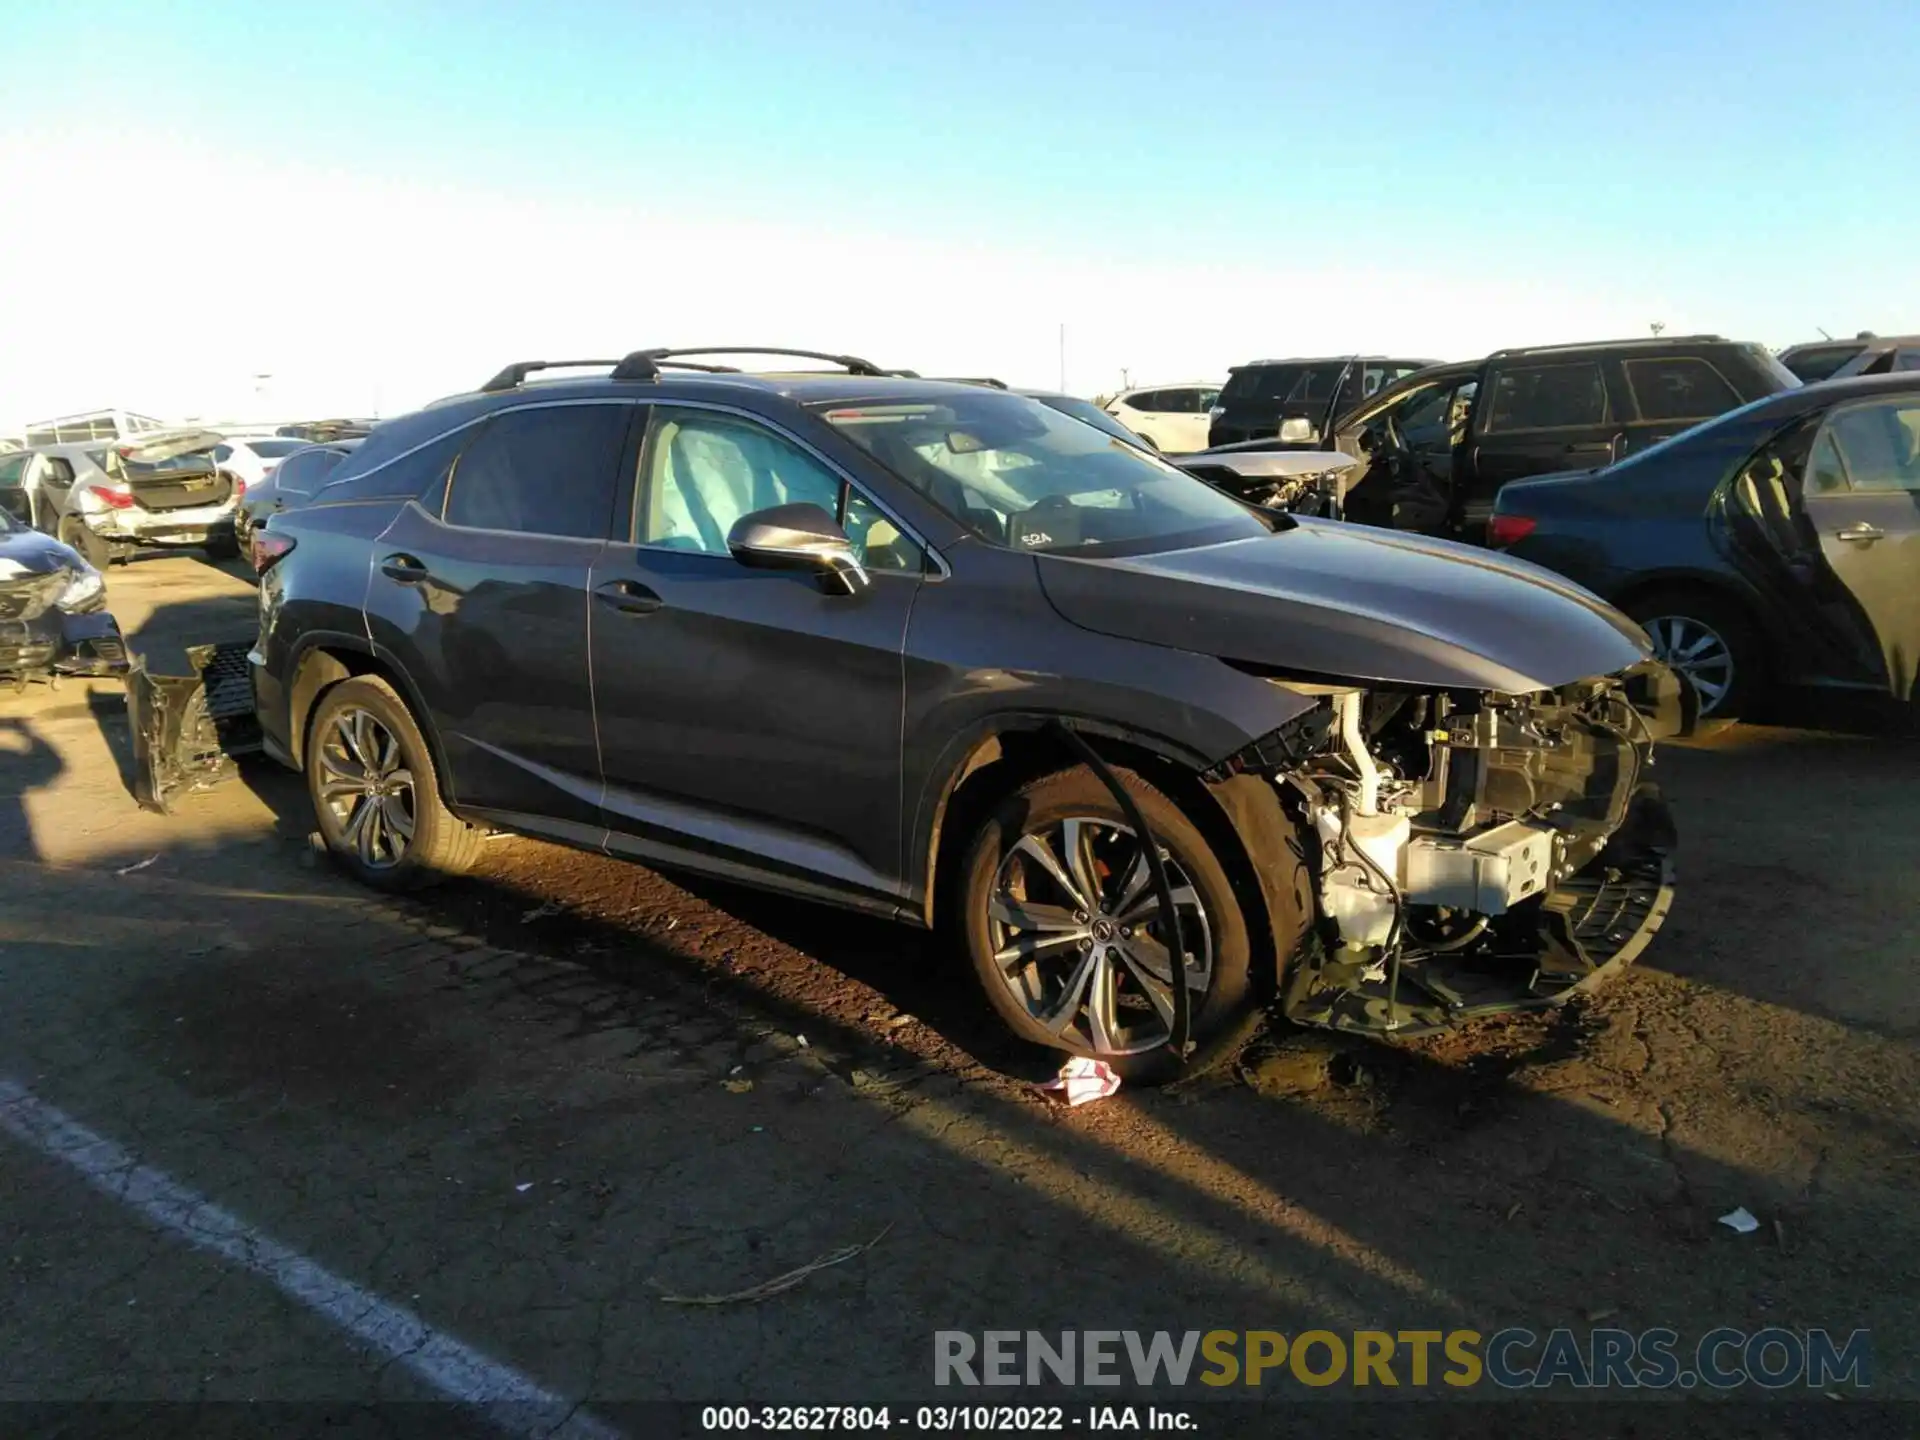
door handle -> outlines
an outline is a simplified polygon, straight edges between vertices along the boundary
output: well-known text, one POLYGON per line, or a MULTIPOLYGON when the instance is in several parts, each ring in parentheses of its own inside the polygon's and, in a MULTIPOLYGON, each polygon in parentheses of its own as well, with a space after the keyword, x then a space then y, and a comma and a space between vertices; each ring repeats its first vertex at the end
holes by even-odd
POLYGON ((622 613, 631 614, 647 614, 661 609, 664 603, 658 594, 646 585, 630 580, 616 580, 597 587, 596 596, 601 602, 622 613))
POLYGON ((1862 522, 1854 524, 1834 532, 1834 538, 1845 542, 1862 545, 1868 545, 1884 537, 1885 532, 1873 525, 1862 522))
POLYGON ((395 554, 387 557, 380 565, 381 573, 394 581, 404 584, 418 584, 430 579, 430 574, 424 564, 414 557, 404 554, 395 554))

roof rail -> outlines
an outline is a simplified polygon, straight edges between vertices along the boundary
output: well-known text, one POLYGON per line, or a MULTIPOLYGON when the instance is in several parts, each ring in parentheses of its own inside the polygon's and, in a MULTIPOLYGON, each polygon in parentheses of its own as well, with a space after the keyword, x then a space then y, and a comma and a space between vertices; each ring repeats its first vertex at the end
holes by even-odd
POLYGON ((631 352, 614 366, 612 378, 623 382, 656 379, 662 364, 673 364, 680 368, 724 370, 730 367, 692 365, 680 360, 686 356, 741 355, 781 356, 825 361, 843 368, 853 375, 880 377, 889 373, 873 363, 860 357, 845 354, 778 347, 752 346, 704 346, 698 347, 645 349, 631 352))
POLYGON ((1005 381, 992 377, 934 377, 941 383, 967 384, 986 387, 1004 391, 1010 388, 1005 381))
POLYGON ((1517 355, 1557 353, 1561 352, 1662 345, 1684 343, 1728 343, 1723 335, 1710 333, 1649 336, 1588 342, 1572 342, 1552 345, 1508 347, 1494 351, 1486 358, 1491 359, 1517 355))
POLYGON ((612 366, 621 363, 610 359, 586 359, 578 360, 546 361, 542 360, 518 362, 507 365, 480 387, 479 393, 494 393, 511 390, 519 386, 533 373, 550 368, 591 366, 612 366))

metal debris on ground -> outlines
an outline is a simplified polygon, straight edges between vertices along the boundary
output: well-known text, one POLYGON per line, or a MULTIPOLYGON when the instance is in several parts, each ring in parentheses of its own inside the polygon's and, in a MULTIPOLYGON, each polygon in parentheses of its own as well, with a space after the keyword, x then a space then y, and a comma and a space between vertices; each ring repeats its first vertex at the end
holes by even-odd
POLYGON ((755 1286, 722 1294, 693 1295, 661 1294, 663 1303, 706 1306, 716 1306, 739 1303, 759 1303, 796 1287, 812 1274, 824 1269, 842 1264, 873 1248, 892 1229, 890 1223, 868 1242, 843 1247, 755 1286))
POLYGON ((1738 1207, 1732 1211, 1720 1217, 1718 1222, 1740 1234, 1750 1234, 1760 1228, 1760 1221, 1744 1207, 1738 1207))
POLYGON ((555 901, 547 901, 524 912, 520 919, 520 924, 528 924, 536 920, 561 913, 563 907, 555 901))
POLYGON ((525 1193, 529 1191, 533 1188, 533 1182, 520 1182, 515 1185, 515 1189, 517 1193, 525 1193))
POLYGON ((161 856, 156 852, 145 859, 116 869, 115 874, 120 877, 143 870, 155 864, 161 856))
POLYGON ((732 1094, 744 1094, 754 1089, 754 1081, 748 1078, 725 1078, 721 1083, 723 1088, 732 1094))
POLYGON ((1120 1088, 1120 1077, 1106 1062, 1088 1057, 1073 1057, 1066 1062, 1055 1079, 1040 1084, 1036 1087, 1043 1095, 1075 1107, 1109 1097, 1120 1088))

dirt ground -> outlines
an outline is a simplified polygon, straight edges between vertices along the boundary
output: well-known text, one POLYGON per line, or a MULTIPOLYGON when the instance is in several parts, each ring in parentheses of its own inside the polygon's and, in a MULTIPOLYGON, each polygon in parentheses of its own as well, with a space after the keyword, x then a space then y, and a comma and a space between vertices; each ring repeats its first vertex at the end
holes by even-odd
MULTIPOLYGON (((1577 1009, 1387 1049, 1269 1033, 1232 1066, 1191 1084, 1065 1111, 1032 1091, 1054 1062, 1002 1039, 960 969, 923 935, 862 919, 524 840, 491 841, 480 874, 416 899, 393 901, 356 888, 312 854, 300 779, 264 762, 163 818, 135 807, 120 686, 71 683, 0 700, 0 1077, 314 1263, 616 1424, 629 1401, 877 1404, 1034 1397, 933 1391, 934 1330, 1585 1329, 1870 1329, 1873 1396, 1920 1399, 1912 1322, 1920 1312, 1920 824, 1920 746, 1881 735, 1744 725, 1663 753, 1659 765, 1682 828, 1681 889, 1672 920, 1638 969, 1577 1009), (665 1298, 735 1292, 852 1245, 869 1247, 763 1302, 689 1306, 665 1298), (1749 1235, 1717 1223, 1737 1206, 1760 1221, 1749 1235)), ((183 1239, 41 1150, 0 1133, 0 1401, 300 1401, 336 1417, 380 1401, 432 1400, 435 1387, 257 1272, 183 1239)), ((157 670, 181 669, 181 643, 248 633, 253 589, 239 568, 162 555, 112 573, 113 609, 157 670)), ((1920 1420, 1849 1398, 1739 1414, 1752 1434, 1920 1420)), ((1704 1407, 1690 1406, 1610 1433, 1691 1434, 1704 1407)), ((1207 1395, 1198 1433, 1227 1433, 1249 1410, 1207 1395)), ((1312 1434, 1381 1407, 1318 1404, 1312 1434)))

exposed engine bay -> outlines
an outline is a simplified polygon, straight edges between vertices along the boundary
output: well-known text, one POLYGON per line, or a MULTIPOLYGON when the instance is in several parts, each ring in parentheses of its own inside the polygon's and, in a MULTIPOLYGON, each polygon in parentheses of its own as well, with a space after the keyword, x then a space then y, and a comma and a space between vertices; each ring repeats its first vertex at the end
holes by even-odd
POLYGON ((1691 730, 1696 709, 1689 687, 1656 661, 1626 672, 1525 696, 1288 685, 1321 695, 1321 703, 1235 759, 1236 770, 1262 769, 1279 788, 1305 842, 1318 922, 1313 944, 1290 965, 1281 996, 1283 1011, 1295 1022, 1346 1030, 1412 1034, 1474 1016, 1553 1003, 1638 954, 1664 919, 1671 901, 1674 828, 1650 774, 1654 741, 1691 730))

